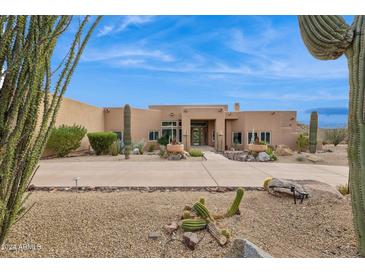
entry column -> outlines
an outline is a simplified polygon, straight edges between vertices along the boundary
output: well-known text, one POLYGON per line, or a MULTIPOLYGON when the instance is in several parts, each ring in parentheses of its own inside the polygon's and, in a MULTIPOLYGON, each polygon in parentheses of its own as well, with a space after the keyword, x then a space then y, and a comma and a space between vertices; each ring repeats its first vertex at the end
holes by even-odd
POLYGON ((191 121, 190 116, 189 118, 186 112, 185 114, 183 110, 182 117, 182 141, 184 145, 185 150, 189 151, 191 144, 191 137, 190 139, 191 133, 191 121))

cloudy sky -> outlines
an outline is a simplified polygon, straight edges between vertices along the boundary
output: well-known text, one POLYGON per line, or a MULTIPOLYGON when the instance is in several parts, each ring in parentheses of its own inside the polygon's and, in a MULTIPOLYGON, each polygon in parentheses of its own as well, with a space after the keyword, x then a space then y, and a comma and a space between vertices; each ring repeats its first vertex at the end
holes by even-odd
MULTIPOLYGON (((235 101, 240 102, 242 110, 298 110, 298 121, 307 123, 312 110, 319 110, 320 127, 342 126, 347 122, 348 90, 348 76, 346 60, 344 56, 335 61, 320 61, 313 58, 306 50, 301 40, 296 16, 105 16, 96 30, 75 73, 66 96, 78 100, 101 107, 110 106, 121 106, 128 103, 135 107, 144 108, 151 104, 229 104, 231 109, 235 101)), ((61 42, 58 52, 62 52, 62 47, 66 48, 67 36, 61 42)), ((352 17, 345 17, 348 23, 352 22, 352 17)), ((61 59, 62 53, 57 58, 61 59)))

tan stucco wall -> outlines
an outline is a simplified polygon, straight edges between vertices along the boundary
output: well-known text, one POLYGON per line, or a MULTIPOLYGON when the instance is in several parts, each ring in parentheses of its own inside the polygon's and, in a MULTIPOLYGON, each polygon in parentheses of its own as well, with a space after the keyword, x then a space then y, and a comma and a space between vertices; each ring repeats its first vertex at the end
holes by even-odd
MULTIPOLYGON (((57 115, 55 126, 57 127, 63 124, 71 126, 75 124, 84 126, 88 132, 104 131, 104 112, 103 108, 93 106, 74 100, 67 98, 63 98, 60 108, 57 115)), ((85 136, 82 141, 79 150, 89 149, 89 142, 87 137, 85 136)), ((52 154, 52 152, 46 150, 43 155, 47 156, 52 154)))
POLYGON ((242 132, 243 140, 242 148, 247 148, 248 145, 247 134, 253 130, 256 132, 267 131, 271 132, 271 145, 285 144, 294 149, 298 133, 296 122, 296 111, 245 111, 237 113, 238 119, 227 122, 227 146, 232 147, 232 132, 242 132))

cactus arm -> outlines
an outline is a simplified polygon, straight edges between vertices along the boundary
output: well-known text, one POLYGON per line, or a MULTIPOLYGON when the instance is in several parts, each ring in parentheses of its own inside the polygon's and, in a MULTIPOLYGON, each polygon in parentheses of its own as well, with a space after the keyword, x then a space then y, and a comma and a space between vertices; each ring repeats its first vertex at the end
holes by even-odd
POLYGON ((349 47, 353 39, 353 28, 347 25, 341 16, 299 16, 299 24, 303 41, 311 54, 316 58, 322 60, 330 60, 339 58, 349 47))
POLYGON ((126 146, 130 146, 131 144, 131 109, 129 105, 127 103, 124 107, 124 144, 126 146))
POLYGON ((303 40, 306 46, 312 55, 319 59, 327 60, 339 58, 344 52, 348 60, 350 92, 348 125, 349 135, 348 148, 349 170, 349 183, 351 194, 354 224, 358 240, 359 251, 361 256, 365 256, 365 152, 365 104, 364 100, 365 84, 365 16, 356 16, 354 22, 351 27, 347 26, 341 16, 299 16, 299 24, 303 40))

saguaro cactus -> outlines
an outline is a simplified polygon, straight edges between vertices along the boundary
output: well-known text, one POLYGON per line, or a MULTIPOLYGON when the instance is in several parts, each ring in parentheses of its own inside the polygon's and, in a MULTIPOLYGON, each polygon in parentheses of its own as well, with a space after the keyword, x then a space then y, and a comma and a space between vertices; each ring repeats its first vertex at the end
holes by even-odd
POLYGON ((129 105, 127 103, 124 107, 124 142, 125 146, 130 146, 131 144, 131 109, 129 105))
POLYGON ((352 26, 347 25, 341 16, 299 16, 299 24, 302 37, 306 46, 312 55, 317 58, 323 60, 329 60, 338 58, 344 53, 348 60, 349 74, 350 84, 348 128, 349 140, 348 148, 349 168, 349 186, 350 186, 354 223, 358 238, 359 251, 362 256, 365 256, 365 150, 365 107, 364 103, 365 79, 365 16, 356 16, 352 26))
POLYGON ((316 151, 317 143, 317 139, 318 121, 318 113, 316 112, 311 112, 310 122, 309 135, 309 149, 310 153, 315 153, 316 151))

